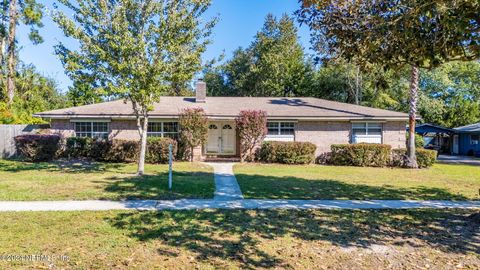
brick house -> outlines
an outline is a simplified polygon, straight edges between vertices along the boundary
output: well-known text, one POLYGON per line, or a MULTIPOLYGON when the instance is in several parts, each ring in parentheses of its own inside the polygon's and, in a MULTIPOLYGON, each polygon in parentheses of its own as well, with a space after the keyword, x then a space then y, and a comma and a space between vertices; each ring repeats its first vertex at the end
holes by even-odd
MULTIPOLYGON (((207 156, 239 156, 239 139, 236 132, 234 120, 241 110, 266 110, 268 121, 268 134, 265 140, 276 141, 304 141, 314 143, 317 147, 317 155, 330 151, 330 146, 334 144, 357 143, 361 142, 390 144, 393 148, 405 148, 407 114, 403 113, 307 97, 284 98, 270 97, 206 97, 206 83, 199 81, 196 85, 196 97, 162 97, 150 114, 148 129, 148 136, 177 137, 179 132, 178 117, 182 109, 199 107, 204 109, 209 119, 208 142, 194 151, 196 159, 202 159, 207 156)), ((121 100, 107 102, 38 113, 34 115, 50 121, 52 132, 63 136, 96 137, 131 140, 140 139, 131 105, 121 100)))

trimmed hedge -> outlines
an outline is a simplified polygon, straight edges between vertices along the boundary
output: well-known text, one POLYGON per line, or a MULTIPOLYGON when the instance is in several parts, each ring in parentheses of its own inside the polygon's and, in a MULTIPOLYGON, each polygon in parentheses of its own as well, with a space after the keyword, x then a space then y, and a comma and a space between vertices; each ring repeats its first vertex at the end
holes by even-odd
POLYGON ((336 144, 331 146, 331 154, 330 158, 329 163, 333 165, 348 166, 358 166, 381 167, 387 166, 390 162, 391 146, 383 144, 371 144, 361 143, 359 144, 336 144))
MULTIPOLYGON (((426 168, 431 166, 436 162, 438 154, 436 150, 417 148, 416 151, 417 163, 420 169, 421 168, 426 168)), ((406 149, 394 149, 392 152, 391 166, 398 167, 405 167, 405 164, 406 158, 405 158, 407 151, 406 149)))
POLYGON ((93 140, 92 138, 84 137, 70 137, 66 139, 65 144, 65 149, 63 153, 63 157, 71 158, 90 157, 92 148, 93 140))
POLYGON ((270 163, 298 164, 305 164, 312 163, 315 158, 316 145, 312 143, 308 142, 272 142, 268 141, 263 143, 258 153, 257 157, 260 161, 270 163))
POLYGON ((138 141, 124 140, 113 140, 109 141, 98 141, 96 147, 97 149, 102 148, 106 150, 104 155, 99 155, 104 161, 115 162, 134 162, 138 160, 139 150, 140 146, 138 141))
POLYGON ((47 161, 51 160, 55 158, 60 148, 60 136, 55 135, 28 134, 30 135, 19 135, 14 138, 17 151, 25 160, 30 161, 47 161))
MULTIPOLYGON (((65 149, 63 156, 67 158, 89 158, 97 161, 120 162, 134 162, 138 160, 138 155, 140 146, 138 141, 126 140, 110 140, 86 138, 71 137, 66 139, 65 149)), ((171 138, 149 137, 147 140, 147 150, 145 159, 147 163, 168 163, 168 145, 172 143, 174 158, 177 152, 177 142, 171 138)))
POLYGON ((168 151, 169 144, 172 144, 172 150, 173 158, 175 158, 177 151, 177 142, 173 139, 169 138, 153 137, 149 137, 147 140, 147 150, 145 159, 147 163, 168 163, 169 159, 169 149, 168 151))
POLYGON ((136 142, 124 140, 116 140, 110 141, 103 139, 97 139, 86 137, 68 137, 66 140, 63 156, 67 158, 87 158, 99 161, 110 161, 114 162, 135 161, 136 159, 136 153, 138 150, 136 142))

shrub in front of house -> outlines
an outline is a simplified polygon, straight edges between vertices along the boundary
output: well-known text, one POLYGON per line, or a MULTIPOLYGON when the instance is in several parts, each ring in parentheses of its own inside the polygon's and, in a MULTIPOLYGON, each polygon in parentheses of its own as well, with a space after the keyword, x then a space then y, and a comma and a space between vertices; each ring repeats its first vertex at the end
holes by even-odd
POLYGON ((93 159, 98 160, 102 160, 110 162, 135 162, 138 160, 138 156, 140 147, 139 141, 125 140, 115 140, 99 142, 98 141, 97 148, 98 149, 103 147, 106 151, 102 158, 101 154, 97 157, 92 157, 93 159))
MULTIPOLYGON (((415 147, 418 148, 423 148, 424 146, 424 137, 419 134, 415 133, 415 147)), ((406 138, 406 146, 408 146, 409 140, 409 134, 407 131, 406 138)))
POLYGON ((253 161, 255 158, 255 150, 260 144, 264 139, 267 133, 267 115, 265 111, 259 110, 242 110, 239 114, 235 119, 236 126, 238 135, 240 140, 240 157, 242 162, 247 161, 253 161))
POLYGON ((59 151, 60 147, 60 136, 56 135, 34 134, 29 134, 27 135, 19 135, 14 138, 17 151, 25 160, 30 161, 48 161, 54 159, 59 151))
MULTIPOLYGON (((138 161, 139 143, 138 141, 128 140, 110 140, 72 137, 66 140, 64 153, 63 156, 67 158, 88 158, 96 161, 119 162, 134 162, 138 161)), ((147 139, 146 163, 168 163, 168 145, 173 144, 173 155, 176 156, 177 150, 177 142, 171 138, 151 137, 147 139)))
POLYGON ((110 150, 113 142, 104 139, 100 139, 85 137, 70 137, 65 140, 65 144, 63 148, 62 156, 66 158, 72 159, 81 158, 87 158, 98 161, 106 161, 111 153, 110 150))
MULTIPOLYGON (((205 112, 203 108, 189 108, 182 111, 179 117, 179 125, 182 127, 180 131, 180 140, 183 146, 182 150, 188 149, 189 159, 192 162, 194 158, 194 148, 203 144, 207 143, 208 133, 208 120, 205 112)), ((185 154, 186 150, 181 153, 185 154)))
POLYGON ((361 143, 359 144, 336 144, 331 146, 331 155, 329 161, 330 164, 334 165, 345 166, 384 167, 390 164, 391 146, 382 144, 373 144, 361 143))
POLYGON ((153 137, 149 137, 147 140, 146 163, 168 163, 169 159, 169 145, 172 144, 172 154, 174 159, 177 152, 177 142, 170 138, 153 137))
POLYGON ((63 154, 64 157, 69 158, 86 158, 91 156, 92 145, 93 143, 93 139, 88 137, 70 137, 65 140, 65 144, 63 154))
POLYGON ((139 143, 135 141, 123 140, 112 140, 98 139, 86 137, 71 137, 66 139, 64 150, 62 156, 66 158, 88 158, 97 161, 120 162, 132 162, 137 160, 137 154, 139 147, 139 143))
MULTIPOLYGON (((417 148, 416 151, 417 163, 420 169, 421 168, 425 168, 430 167, 436 162, 438 153, 436 150, 417 148)), ((395 149, 393 150, 392 151, 391 162, 391 166, 396 167, 405 167, 406 156, 407 150, 405 149, 395 149)))
POLYGON ((305 164, 312 163, 315 158, 316 145, 312 143, 308 142, 281 142, 265 141, 258 152, 257 159, 263 162, 272 163, 297 164, 305 164))

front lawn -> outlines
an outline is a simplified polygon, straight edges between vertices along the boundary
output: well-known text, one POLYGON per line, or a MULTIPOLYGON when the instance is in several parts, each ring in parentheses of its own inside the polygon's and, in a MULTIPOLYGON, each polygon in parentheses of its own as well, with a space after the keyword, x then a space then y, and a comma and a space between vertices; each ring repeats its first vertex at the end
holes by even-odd
POLYGON ((168 191, 168 165, 146 165, 145 171, 146 175, 142 177, 135 177, 136 164, 87 162, 53 162, 31 163, 18 161, 0 160, 0 200, 71 200, 104 199, 114 200, 127 199, 165 199, 188 198, 213 198, 214 184, 213 171, 211 167, 198 163, 174 162, 173 185, 172 191, 168 191))
POLYGON ((480 265, 480 227, 466 217, 475 210, 355 210, 202 210, 198 211, 122 211, 90 212, 44 212, 0 213, 0 255, 46 255, 53 260, 49 262, 35 261, 16 261, 0 260, 0 269, 22 268, 43 269, 242 269, 274 268, 281 269, 436 269, 450 268, 474 269, 480 265))
POLYGON ((234 171, 244 196, 248 198, 303 199, 402 199, 425 200, 480 200, 480 166, 437 164, 428 169, 414 170, 395 168, 376 168, 309 165, 302 166, 269 164, 239 164, 234 167, 234 171))

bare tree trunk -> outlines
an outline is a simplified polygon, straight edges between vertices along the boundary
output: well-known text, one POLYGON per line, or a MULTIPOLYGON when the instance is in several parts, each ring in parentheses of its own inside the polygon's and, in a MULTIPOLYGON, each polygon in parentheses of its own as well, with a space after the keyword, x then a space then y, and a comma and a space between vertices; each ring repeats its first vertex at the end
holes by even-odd
POLYGON ((148 120, 148 115, 145 113, 143 116, 143 123, 141 123, 141 132, 140 149, 140 153, 138 163, 137 175, 140 176, 144 175, 145 160, 147 141, 148 120))
POLYGON ((418 91, 419 75, 419 71, 418 66, 412 66, 410 86, 409 101, 410 108, 409 115, 409 133, 407 149, 407 155, 406 166, 410 168, 418 168, 416 157, 415 148, 415 133, 416 119, 417 107, 418 91))
POLYGON ((15 49, 15 38, 17 18, 17 0, 11 0, 9 8, 9 18, 10 16, 9 25, 8 48, 8 64, 7 85, 7 89, 8 105, 12 105, 15 92, 15 74, 16 68, 15 49))
POLYGON ((362 92, 362 80, 359 66, 356 66, 355 85, 355 104, 358 105, 360 104, 362 92))
POLYGON ((0 40, 0 64, 3 74, 4 68, 5 54, 6 50, 5 46, 6 42, 6 37, 1 37, 0 40))
POLYGON ((347 83, 349 87, 349 91, 348 95, 347 102, 353 102, 357 105, 359 105, 361 101, 362 97, 362 78, 359 65, 354 65, 356 66, 351 67, 355 69, 354 71, 350 70, 348 71, 347 82, 347 83))
POLYGON ((194 158, 194 148, 192 145, 190 148, 190 162, 193 162, 194 158))

